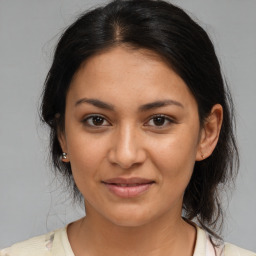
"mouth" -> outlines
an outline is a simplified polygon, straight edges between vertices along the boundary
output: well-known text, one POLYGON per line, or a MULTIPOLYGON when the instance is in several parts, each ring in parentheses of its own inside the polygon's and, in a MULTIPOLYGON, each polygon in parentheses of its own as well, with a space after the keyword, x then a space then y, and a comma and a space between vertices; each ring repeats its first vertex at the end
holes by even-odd
POLYGON ((109 179, 101 182, 107 187, 107 188, 110 192, 119 197, 125 198, 129 198, 136 197, 148 191, 155 182, 155 181, 142 178, 132 178, 128 179, 120 178, 112 178, 114 179, 109 179))

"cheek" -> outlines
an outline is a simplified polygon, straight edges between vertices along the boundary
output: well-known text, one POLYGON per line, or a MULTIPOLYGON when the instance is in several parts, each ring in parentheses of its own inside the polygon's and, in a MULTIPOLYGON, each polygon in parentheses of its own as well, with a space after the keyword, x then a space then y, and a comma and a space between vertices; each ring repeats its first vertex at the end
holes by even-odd
POLYGON ((188 183, 193 171, 194 164, 195 164, 197 149, 197 136, 193 136, 193 132, 189 131, 185 132, 184 129, 182 132, 170 134, 166 137, 156 141, 150 146, 151 150, 151 158, 154 164, 160 172, 163 182, 173 183, 188 183))
POLYGON ((73 176, 80 184, 80 180, 84 180, 86 182, 90 181, 87 179, 90 177, 90 180, 96 179, 99 174, 98 170, 100 169, 104 162, 107 150, 106 145, 107 145, 102 138, 99 139, 95 136, 91 136, 77 133, 77 136, 71 135, 67 138, 68 150, 73 176))
POLYGON ((156 167, 159 171, 159 184, 162 190, 162 194, 166 196, 161 198, 163 205, 167 205, 169 207, 176 206, 180 206, 182 203, 185 190, 191 178, 193 171, 195 160, 195 154, 191 151, 187 153, 188 149, 183 146, 170 141, 170 143, 160 150, 159 150, 155 159, 154 163, 156 167))

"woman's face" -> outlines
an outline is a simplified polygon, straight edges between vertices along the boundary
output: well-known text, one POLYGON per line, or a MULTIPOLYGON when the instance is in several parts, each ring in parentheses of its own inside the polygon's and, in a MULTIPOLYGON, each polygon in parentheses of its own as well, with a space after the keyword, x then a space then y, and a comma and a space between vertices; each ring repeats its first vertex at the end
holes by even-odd
POLYGON ((108 51, 92 57, 81 67, 72 80, 66 99, 65 132, 59 137, 63 151, 68 153, 68 161, 70 161, 75 182, 84 197, 88 217, 97 215, 117 225, 124 226, 139 226, 158 219, 163 216, 180 217, 184 191, 191 177, 195 161, 200 158, 199 144, 200 140, 200 129, 197 103, 182 79, 156 55, 145 50, 133 50, 123 47, 117 47, 108 51))

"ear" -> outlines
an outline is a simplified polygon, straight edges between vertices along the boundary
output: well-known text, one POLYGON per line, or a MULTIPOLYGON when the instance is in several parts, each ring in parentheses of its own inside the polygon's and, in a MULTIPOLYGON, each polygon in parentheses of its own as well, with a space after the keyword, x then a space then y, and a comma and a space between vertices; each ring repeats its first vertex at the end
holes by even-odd
POLYGON ((199 161, 203 160, 211 155, 214 150, 216 146, 218 141, 222 123, 223 117, 223 109, 221 105, 217 104, 212 107, 211 112, 204 122, 203 126, 201 130, 200 141, 198 147, 196 158, 196 161, 199 161))
POLYGON ((68 154, 67 145, 65 133, 65 131, 60 131, 59 128, 57 133, 58 133, 57 137, 58 135, 58 140, 60 144, 62 151, 63 152, 61 158, 62 162, 67 162, 65 163, 69 162, 69 158, 68 154))

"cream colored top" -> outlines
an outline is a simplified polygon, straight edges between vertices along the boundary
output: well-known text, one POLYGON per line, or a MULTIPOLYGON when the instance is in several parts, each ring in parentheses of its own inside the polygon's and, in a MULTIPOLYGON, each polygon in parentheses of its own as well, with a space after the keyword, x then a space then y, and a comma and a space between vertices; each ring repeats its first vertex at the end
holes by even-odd
MULTIPOLYGON (((8 248, 0 250, 0 256, 75 256, 70 245, 67 234, 67 228, 62 228, 44 235, 32 238, 26 241, 15 244, 8 248)), ((214 247, 211 242, 209 235, 203 230, 197 226, 197 237, 196 241, 195 250, 193 256, 256 256, 256 253, 251 252, 238 247, 227 243, 223 244, 218 247, 214 247)))

